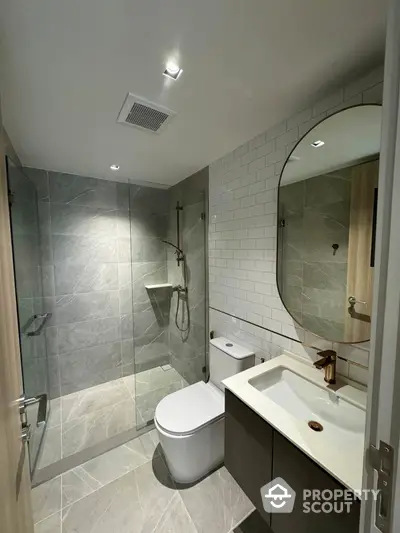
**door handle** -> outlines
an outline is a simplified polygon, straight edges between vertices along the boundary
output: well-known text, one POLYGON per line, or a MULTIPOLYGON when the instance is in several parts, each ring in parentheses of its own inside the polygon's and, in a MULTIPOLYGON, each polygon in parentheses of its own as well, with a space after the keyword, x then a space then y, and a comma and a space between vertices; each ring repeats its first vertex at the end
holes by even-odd
POLYGON ((24 444, 29 442, 31 438, 32 433, 30 424, 28 424, 23 426, 22 425, 21 438, 21 439, 24 444))
POLYGON ((348 299, 348 301, 351 307, 354 307, 358 302, 358 304, 367 305, 367 303, 368 302, 364 301, 357 300, 355 296, 350 296, 348 299))

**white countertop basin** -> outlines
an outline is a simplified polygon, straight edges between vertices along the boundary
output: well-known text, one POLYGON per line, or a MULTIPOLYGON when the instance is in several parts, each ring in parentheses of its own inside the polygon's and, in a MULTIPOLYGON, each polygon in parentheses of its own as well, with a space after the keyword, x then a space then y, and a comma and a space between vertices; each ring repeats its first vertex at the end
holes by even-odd
POLYGON ((289 355, 283 355, 224 380, 223 384, 254 411, 339 481, 354 492, 362 489, 362 483, 365 421, 366 393, 347 384, 326 385, 323 372, 289 355), (308 426, 308 421, 315 421, 323 425, 323 430, 319 432, 314 431, 308 426))

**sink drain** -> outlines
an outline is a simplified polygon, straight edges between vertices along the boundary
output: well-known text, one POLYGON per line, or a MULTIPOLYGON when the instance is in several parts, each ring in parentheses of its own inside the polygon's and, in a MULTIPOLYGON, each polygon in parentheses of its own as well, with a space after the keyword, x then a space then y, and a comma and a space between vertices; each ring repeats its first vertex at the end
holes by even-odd
POLYGON ((310 421, 309 420, 308 425, 313 431, 319 432, 323 431, 323 425, 316 421, 310 421))

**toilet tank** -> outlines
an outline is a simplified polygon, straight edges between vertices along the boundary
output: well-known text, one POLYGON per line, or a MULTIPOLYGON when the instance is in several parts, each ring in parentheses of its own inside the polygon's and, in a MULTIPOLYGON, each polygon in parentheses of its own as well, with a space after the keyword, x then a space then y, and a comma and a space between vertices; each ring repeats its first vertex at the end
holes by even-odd
POLYGON ((210 340, 209 360, 210 370, 210 381, 223 391, 225 387, 223 386, 222 381, 227 378, 251 367, 255 364, 255 353, 243 347, 238 344, 223 337, 218 337, 210 340))

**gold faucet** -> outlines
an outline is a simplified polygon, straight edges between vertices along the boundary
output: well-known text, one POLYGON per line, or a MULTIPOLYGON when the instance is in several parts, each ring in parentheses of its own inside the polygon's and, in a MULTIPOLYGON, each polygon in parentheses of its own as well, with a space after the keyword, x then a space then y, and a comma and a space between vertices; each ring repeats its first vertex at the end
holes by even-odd
POLYGON ((318 369, 324 369, 325 375, 324 379, 327 383, 332 384, 336 384, 336 363, 337 355, 334 350, 324 350, 317 353, 317 355, 322 356, 322 358, 314 363, 314 366, 318 369))

